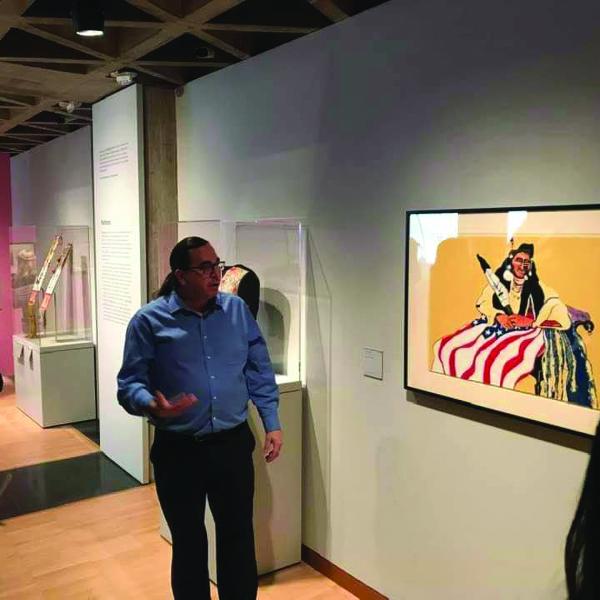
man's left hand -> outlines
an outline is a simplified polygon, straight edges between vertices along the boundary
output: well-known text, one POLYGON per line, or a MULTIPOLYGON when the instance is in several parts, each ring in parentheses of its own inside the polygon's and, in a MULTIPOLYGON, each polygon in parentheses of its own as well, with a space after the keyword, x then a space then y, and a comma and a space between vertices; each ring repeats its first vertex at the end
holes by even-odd
POLYGON ((263 454, 267 463, 273 462, 280 454, 283 442, 282 437, 282 430, 276 430, 267 433, 266 435, 264 447, 263 454))

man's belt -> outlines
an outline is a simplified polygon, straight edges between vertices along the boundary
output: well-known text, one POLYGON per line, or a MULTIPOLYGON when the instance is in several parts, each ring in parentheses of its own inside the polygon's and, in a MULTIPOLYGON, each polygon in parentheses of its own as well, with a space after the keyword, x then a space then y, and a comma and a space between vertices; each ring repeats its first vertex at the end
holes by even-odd
POLYGON ((156 428, 155 433, 155 439, 160 441, 180 443, 204 443, 224 441, 237 435, 248 428, 248 423, 245 421, 235 427, 215 432, 203 434, 194 434, 175 432, 163 429, 156 428))

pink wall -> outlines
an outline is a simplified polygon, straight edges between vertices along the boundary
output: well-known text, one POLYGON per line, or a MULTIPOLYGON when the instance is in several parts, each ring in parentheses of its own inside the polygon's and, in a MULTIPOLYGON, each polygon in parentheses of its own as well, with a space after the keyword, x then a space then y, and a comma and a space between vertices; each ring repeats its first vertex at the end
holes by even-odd
POLYGON ((11 223, 11 197, 10 174, 10 155, 0 153, 0 373, 13 376, 12 343, 12 304, 9 245, 9 230, 11 223))

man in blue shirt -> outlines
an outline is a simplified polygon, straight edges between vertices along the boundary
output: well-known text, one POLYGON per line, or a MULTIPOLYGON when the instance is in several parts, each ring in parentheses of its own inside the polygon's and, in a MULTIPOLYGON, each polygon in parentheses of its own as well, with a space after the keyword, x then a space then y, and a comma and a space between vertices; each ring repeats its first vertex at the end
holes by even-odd
POLYGON ((252 517, 253 509, 254 477, 252 458, 255 442, 247 422, 247 406, 249 398, 256 405, 266 432, 264 455, 267 462, 275 461, 282 447, 282 435, 278 417, 278 390, 265 342, 257 325, 244 301, 236 296, 218 292, 223 266, 211 244, 200 237, 182 239, 173 249, 170 256, 171 272, 161 287, 158 298, 140 309, 131 320, 126 335, 123 364, 118 376, 118 400, 129 413, 148 417, 156 428, 151 454, 158 498, 172 535, 172 588, 176 600, 209 600, 208 554, 204 515, 207 497, 215 521, 217 548, 217 574, 220 600, 255 600, 257 590, 257 578, 252 517))

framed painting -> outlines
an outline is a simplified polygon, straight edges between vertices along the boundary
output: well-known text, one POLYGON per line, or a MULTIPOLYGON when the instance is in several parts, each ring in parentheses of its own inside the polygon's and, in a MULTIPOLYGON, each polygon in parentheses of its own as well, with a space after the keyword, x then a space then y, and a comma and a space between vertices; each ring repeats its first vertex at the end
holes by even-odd
POLYGON ((406 237, 405 362, 405 388, 430 393, 567 429, 593 435, 600 415, 600 332, 593 332, 600 323, 600 205, 541 207, 511 209, 408 212, 406 237))

